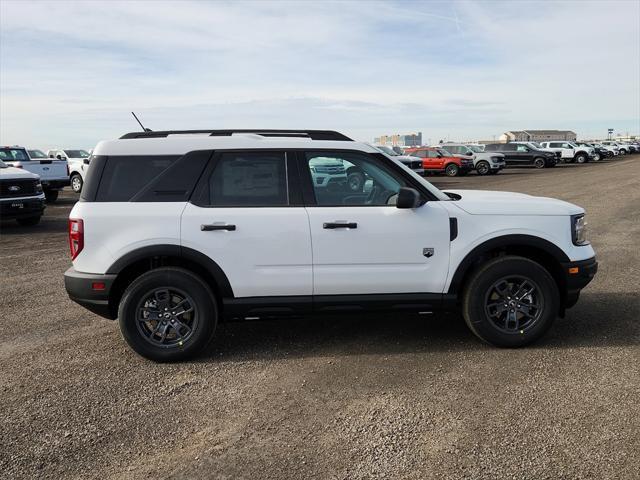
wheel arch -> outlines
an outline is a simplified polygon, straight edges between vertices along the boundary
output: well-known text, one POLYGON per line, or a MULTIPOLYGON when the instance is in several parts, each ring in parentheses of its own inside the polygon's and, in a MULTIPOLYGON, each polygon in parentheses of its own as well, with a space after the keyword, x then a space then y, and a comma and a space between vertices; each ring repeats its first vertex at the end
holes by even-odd
POLYGON ((496 237, 488 240, 477 246, 468 253, 458 265, 449 286, 447 294, 459 295, 472 274, 477 268, 489 259, 502 255, 518 255, 537 262, 545 268, 552 276, 558 286, 562 299, 566 296, 567 287, 562 264, 570 261, 569 257, 560 248, 549 241, 532 235, 514 234, 496 237))
POLYGON ((184 246, 166 244, 143 247, 129 252, 115 262, 108 268, 106 273, 117 275, 109 293, 109 309, 114 319, 117 315, 118 305, 123 294, 129 284, 136 278, 146 272, 160 267, 173 266, 184 268, 200 276, 212 290, 221 308, 223 298, 233 298, 234 294, 227 276, 218 264, 209 257, 196 250, 184 246))

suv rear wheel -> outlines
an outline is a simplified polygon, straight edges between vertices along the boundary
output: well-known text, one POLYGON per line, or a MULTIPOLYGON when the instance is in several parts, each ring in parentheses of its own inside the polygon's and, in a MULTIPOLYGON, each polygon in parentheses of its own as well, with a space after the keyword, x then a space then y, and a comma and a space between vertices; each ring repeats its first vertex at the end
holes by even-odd
POLYGON ((216 302, 210 289, 201 278, 189 271, 181 268, 165 267, 146 272, 132 282, 126 290, 119 305, 118 316, 121 333, 126 341, 139 355, 155 361, 163 362, 184 360, 197 354, 209 344, 214 334, 218 315, 216 302))
POLYGON ((485 342, 501 347, 521 347, 533 342, 542 336, 551 326, 557 315, 560 300, 557 285, 547 270, 537 263, 524 257, 514 256, 503 256, 491 260, 478 269, 467 284, 463 294, 462 312, 466 322, 473 333, 485 342))
POLYGON ((445 170, 445 174, 450 177, 454 177, 458 175, 459 171, 459 167, 455 164, 451 163, 446 166, 445 170))

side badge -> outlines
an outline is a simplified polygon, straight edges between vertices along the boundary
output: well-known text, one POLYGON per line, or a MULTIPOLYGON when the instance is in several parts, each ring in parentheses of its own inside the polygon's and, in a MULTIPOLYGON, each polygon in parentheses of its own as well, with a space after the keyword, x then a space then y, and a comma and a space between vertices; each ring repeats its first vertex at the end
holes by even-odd
POLYGON ((424 257, 429 258, 433 256, 434 254, 434 248, 423 248, 423 256, 426 256, 424 257))

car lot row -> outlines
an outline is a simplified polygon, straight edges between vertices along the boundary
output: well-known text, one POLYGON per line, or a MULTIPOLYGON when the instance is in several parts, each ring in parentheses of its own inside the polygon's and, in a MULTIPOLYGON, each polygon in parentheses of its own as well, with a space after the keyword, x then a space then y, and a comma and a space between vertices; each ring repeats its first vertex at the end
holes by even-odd
POLYGON ((448 176, 463 176, 473 171, 480 175, 495 174, 505 168, 517 166, 531 166, 537 168, 548 168, 560 163, 573 163, 580 164, 640 152, 640 143, 621 143, 610 141, 595 143, 562 141, 538 142, 517 142, 482 145, 448 142, 433 146, 410 147, 403 149, 386 146, 374 146, 384 153, 393 156, 421 174, 444 174, 448 176), (422 160, 422 164, 414 165, 416 156, 422 160))

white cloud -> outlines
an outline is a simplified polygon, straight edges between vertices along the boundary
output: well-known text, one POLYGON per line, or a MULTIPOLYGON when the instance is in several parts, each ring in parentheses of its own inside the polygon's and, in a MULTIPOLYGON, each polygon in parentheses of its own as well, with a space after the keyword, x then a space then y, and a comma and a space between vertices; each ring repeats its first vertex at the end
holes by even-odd
POLYGON ((573 128, 586 137, 601 134, 608 126, 640 133, 640 8, 639 2, 576 2, 460 2, 456 3, 310 2, 32 2, 4 0, 0 3, 0 143, 19 143, 44 147, 64 145, 89 147, 102 138, 110 138, 136 128, 128 112, 135 109, 153 129, 234 127, 335 128, 368 141, 378 133, 422 130, 426 137, 490 138, 512 128, 573 128))

